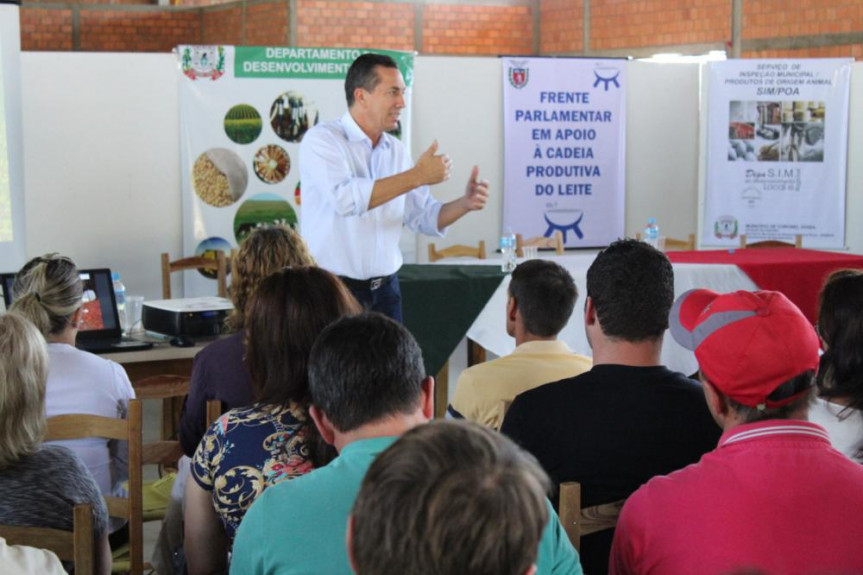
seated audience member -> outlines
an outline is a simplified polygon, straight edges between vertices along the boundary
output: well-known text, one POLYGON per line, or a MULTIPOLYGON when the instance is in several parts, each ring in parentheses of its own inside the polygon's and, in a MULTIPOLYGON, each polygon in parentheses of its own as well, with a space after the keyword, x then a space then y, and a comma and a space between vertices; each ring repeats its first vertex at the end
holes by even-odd
POLYGON ((96 554, 95 573, 102 574, 110 573, 111 559, 107 530, 108 518, 104 501, 92 474, 68 448, 41 443, 46 431, 45 404, 46 384, 49 368, 49 356, 43 336, 28 320, 14 313, 0 315, 0 491, 3 503, 0 507, 0 524, 49 528, 72 531, 74 506, 78 504, 89 504, 93 507, 96 554))
POLYGON ((8 545, 4 538, 0 536, 0 573, 9 574, 65 575, 66 572, 56 554, 44 549, 18 545, 8 545))
MULTIPOLYGON (((501 430, 537 458, 554 483, 580 481, 583 507, 624 499, 652 476, 669 473, 696 461, 715 446, 721 432, 705 407, 700 384, 660 364, 661 348, 673 299, 673 269, 666 255, 645 243, 628 239, 617 241, 599 253, 587 272, 586 331, 593 353, 593 368, 585 374, 536 388, 517 396, 506 416, 501 430)), ((605 573, 614 530, 605 530, 582 537, 580 553, 586 573, 605 573)))
POLYGON ((496 429, 500 428, 503 418, 501 407, 503 400, 511 401, 517 395, 542 384, 581 374, 591 368, 590 358, 573 353, 563 341, 557 340, 557 335, 567 324, 578 296, 575 284, 567 270, 552 261, 530 260, 520 264, 512 273, 506 309, 506 333, 515 339, 517 347, 512 354, 465 369, 459 378, 453 401, 447 411, 451 417, 468 419, 496 429))
POLYGON ((549 518, 545 494, 551 484, 536 460, 503 436, 476 424, 467 422, 440 421, 411 429, 377 458, 367 472, 352 510, 348 531, 348 550, 352 566, 358 575, 374 575, 384 573, 409 573, 415 575, 521 575, 534 573, 540 539, 549 518))
MULTIPOLYGON (((70 259, 56 254, 49 254, 29 261, 17 274, 12 289, 14 302, 10 310, 27 318, 38 327, 48 342, 49 368, 45 401, 47 417, 68 414, 88 414, 114 418, 126 418, 128 401, 136 396, 124 369, 117 363, 76 348, 75 344, 79 326, 84 321, 83 284, 76 266, 70 259)), ((95 479, 103 495, 125 496, 125 489, 121 486, 127 479, 128 446, 124 441, 91 438, 54 442, 72 450, 87 467, 95 479)), ((114 518, 111 522, 112 532, 123 526, 123 520, 114 518)), ((119 532, 116 544, 128 537, 124 530, 119 532)))
POLYGON ((856 270, 842 270, 832 273, 821 292, 818 325, 818 330, 824 350, 817 378, 818 396, 809 410, 809 421, 819 424, 827 430, 835 448, 859 463, 863 463, 863 272, 856 270))
POLYGON ((230 410, 211 425, 201 441, 192 461, 192 480, 187 482, 185 496, 185 548, 190 574, 225 570, 228 549, 247 509, 267 488, 281 481, 295 478, 326 462, 317 448, 317 431, 308 417, 309 391, 307 366, 309 354, 316 337, 329 323, 342 316, 361 312, 360 306, 336 276, 319 268, 284 268, 263 281, 251 299, 246 320, 247 342, 247 362, 255 392, 255 404, 230 410))
POLYGON ((194 357, 190 389, 180 418, 180 442, 184 452, 189 458, 193 455, 207 428, 206 415, 206 405, 209 400, 218 399, 226 410, 248 405, 253 402, 252 383, 243 359, 245 348, 246 305, 260 282, 272 273, 287 267, 313 266, 315 263, 301 237, 293 230, 284 226, 275 226, 255 229, 241 245, 232 262, 230 295, 234 308, 226 322, 226 327, 231 335, 208 345, 194 357))
POLYGON ((611 558, 611 573, 732 573, 744 570, 791 575, 799 573, 863 573, 860 537, 863 532, 863 468, 832 448, 824 428, 806 421, 818 355, 818 340, 812 326, 799 310, 779 292, 738 292, 722 295, 706 290, 693 290, 681 296, 673 309, 671 332, 680 345, 695 351, 708 407, 724 431, 717 448, 694 465, 648 482, 627 500, 619 520, 611 558))
MULTIPOLYGON (((231 568, 234 574, 320 574, 335 575, 351 573, 345 542, 347 521, 363 477, 374 459, 408 430, 427 422, 433 415, 433 379, 425 376, 420 349, 408 331, 395 321, 374 312, 338 321, 326 329, 315 344, 310 361, 311 415, 325 440, 338 448, 339 456, 328 465, 300 478, 277 485, 266 491, 249 511, 238 533, 231 568)), ((549 506, 549 518, 540 543, 537 562, 539 573, 581 573, 577 554, 569 542, 556 516, 549 506)))

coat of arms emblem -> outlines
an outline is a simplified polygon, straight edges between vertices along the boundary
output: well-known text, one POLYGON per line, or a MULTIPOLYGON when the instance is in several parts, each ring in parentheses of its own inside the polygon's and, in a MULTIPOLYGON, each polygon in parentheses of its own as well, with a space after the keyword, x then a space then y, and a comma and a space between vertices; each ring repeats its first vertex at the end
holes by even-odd
POLYGON ((511 65, 509 69, 509 80, 512 86, 517 89, 521 89, 527 85, 529 77, 529 70, 527 67, 527 61, 511 61, 511 65))
POLYGON ((225 73, 225 51, 223 46, 185 46, 181 48, 181 63, 183 74, 193 80, 200 78, 209 78, 215 81, 225 73))

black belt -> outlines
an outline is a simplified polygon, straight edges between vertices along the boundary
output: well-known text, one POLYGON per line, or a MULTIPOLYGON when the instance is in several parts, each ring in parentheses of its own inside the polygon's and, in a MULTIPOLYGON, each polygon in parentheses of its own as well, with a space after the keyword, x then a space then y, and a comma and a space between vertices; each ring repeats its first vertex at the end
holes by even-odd
POLYGON ((342 281, 352 290, 363 291, 374 291, 390 283, 395 274, 392 274, 387 276, 372 278, 365 280, 359 280, 343 276, 339 276, 342 281))

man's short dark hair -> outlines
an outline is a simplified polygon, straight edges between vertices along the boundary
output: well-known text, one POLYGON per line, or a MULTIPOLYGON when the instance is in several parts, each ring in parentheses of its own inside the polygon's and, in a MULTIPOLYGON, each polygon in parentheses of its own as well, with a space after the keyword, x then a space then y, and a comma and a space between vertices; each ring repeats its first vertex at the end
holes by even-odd
POLYGON ((309 385, 312 403, 324 412, 335 427, 343 433, 396 414, 410 414, 420 406, 422 385, 425 375, 421 351, 413 336, 400 324, 378 313, 365 313, 359 315, 340 319, 329 326, 320 334, 311 351, 309 367, 309 385))
POLYGON ((632 342, 637 342, 659 338, 668 327, 668 319, 674 296, 674 278, 671 263, 662 252, 643 242, 632 239, 623 239, 614 242, 598 254, 587 273, 587 294, 592 300, 603 332, 606 336, 632 342))
POLYGON ((439 421, 412 429, 377 458, 368 471, 354 505, 351 552, 358 575, 400 573, 415 575, 522 575, 537 561, 539 541, 550 518, 545 496, 550 481, 535 459, 502 435, 475 423, 462 421, 439 421))
POLYGON ((526 329, 531 334, 542 337, 556 336, 566 325, 572 313, 578 294, 574 281, 568 271, 556 263, 546 260, 535 259, 523 262, 512 272, 509 293, 514 299, 526 329))
POLYGON ((799 410, 808 406, 814 396, 815 371, 809 370, 781 384, 767 397, 769 401, 777 402, 795 396, 800 396, 789 403, 778 407, 769 407, 762 409, 742 404, 726 396, 730 407, 742 418, 744 423, 752 423, 772 419, 792 419, 799 410))
POLYGON ((391 57, 384 55, 371 53, 367 53, 360 56, 353 62, 348 71, 345 81, 345 89, 347 104, 349 108, 354 104, 354 93, 357 88, 362 88, 369 92, 373 91, 381 79, 375 69, 378 66, 399 69, 396 63, 391 57))

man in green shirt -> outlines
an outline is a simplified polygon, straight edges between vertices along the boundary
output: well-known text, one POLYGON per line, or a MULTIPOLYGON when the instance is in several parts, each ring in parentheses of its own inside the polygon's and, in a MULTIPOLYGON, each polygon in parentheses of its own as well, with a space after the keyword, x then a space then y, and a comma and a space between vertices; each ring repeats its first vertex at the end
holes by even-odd
MULTIPOLYGON (((345 541, 348 517, 366 471, 376 457, 406 431, 429 421, 433 414, 434 381, 425 375, 420 349, 411 335, 403 326, 381 315, 372 313, 338 320, 320 335, 312 351, 309 364, 309 382, 312 399, 310 413, 324 440, 336 447, 340 455, 328 465, 304 476, 272 486, 258 498, 246 514, 234 542, 231 573, 236 575, 293 574, 351 575, 345 541)), ((553 511, 540 543, 537 564, 539 574, 578 574, 582 572, 577 555, 553 511)))

